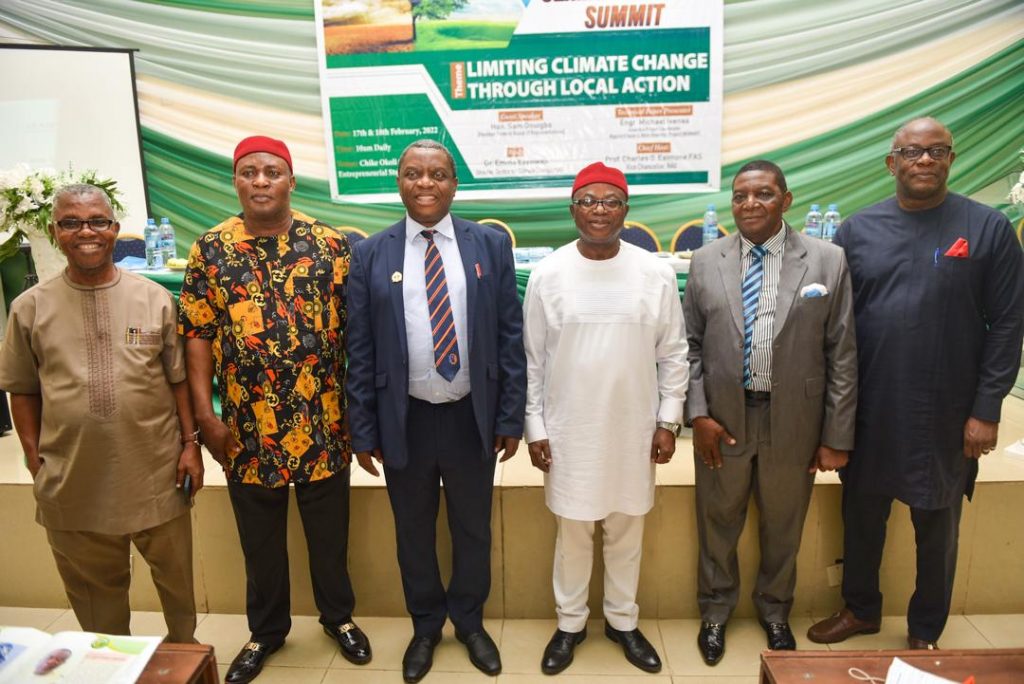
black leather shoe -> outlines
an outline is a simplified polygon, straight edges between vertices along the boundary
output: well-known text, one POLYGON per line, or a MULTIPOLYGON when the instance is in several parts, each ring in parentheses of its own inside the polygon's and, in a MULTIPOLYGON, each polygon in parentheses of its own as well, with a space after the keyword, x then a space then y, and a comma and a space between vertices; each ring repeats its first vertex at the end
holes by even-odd
POLYGON ((456 639, 466 645, 470 661, 478 669, 485 674, 495 676, 501 672, 502 666, 499 652, 496 645, 486 631, 482 629, 480 631, 465 635, 456 631, 456 639))
POLYGON ((352 621, 340 625, 332 626, 323 626, 323 631, 338 643, 341 653, 346 659, 354 664, 361 665, 369 663, 372 658, 372 651, 367 635, 352 621))
POLYGON ((760 622, 767 636, 768 649, 772 650, 796 650, 796 644, 795 639, 787 622, 760 622))
POLYGON ((586 637, 586 626, 582 631, 573 633, 567 632, 557 629, 544 651, 541 665, 541 669, 544 674, 553 675, 565 670, 573 661, 573 654, 575 646, 584 641, 586 637))
POLYGON ((611 640, 622 645, 627 660, 636 667, 647 672, 656 673, 661 670, 662 664, 655 649, 638 629, 627 631, 620 631, 613 628, 605 621, 605 635, 611 640))
POLYGON ((725 646, 725 634, 726 624, 706 623, 702 623, 698 638, 698 645, 703 659, 706 664, 710 666, 714 666, 720 661, 724 654, 725 646))
POLYGON ((434 649, 441 639, 441 635, 439 633, 429 636, 414 636, 407 647, 403 660, 403 680, 411 684, 420 681, 431 669, 434 649))
POLYGON ((270 644, 251 641, 245 645, 231 663, 225 678, 226 684, 245 684, 256 678, 261 671, 268 656, 279 649, 284 643, 270 644))

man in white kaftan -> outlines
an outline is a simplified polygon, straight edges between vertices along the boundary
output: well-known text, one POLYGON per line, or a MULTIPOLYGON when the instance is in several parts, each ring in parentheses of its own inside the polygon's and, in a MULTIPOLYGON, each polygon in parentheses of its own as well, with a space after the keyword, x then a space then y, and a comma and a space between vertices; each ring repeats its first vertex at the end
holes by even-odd
POLYGON ((688 377, 687 342, 675 274, 671 268, 646 251, 619 240, 628 208, 628 188, 623 174, 598 162, 581 171, 574 184, 571 211, 581 238, 547 257, 530 275, 524 307, 524 338, 529 366, 525 432, 533 464, 545 472, 546 503, 558 521, 553 580, 559 626, 543 655, 542 670, 550 675, 564 670, 572 661, 574 646, 585 639, 595 520, 603 523, 605 572, 604 608, 606 636, 622 645, 628 661, 645 671, 656 672, 662 667, 658 654, 637 628, 639 610, 637 602, 644 515, 654 506, 655 465, 671 460, 681 422, 688 377))

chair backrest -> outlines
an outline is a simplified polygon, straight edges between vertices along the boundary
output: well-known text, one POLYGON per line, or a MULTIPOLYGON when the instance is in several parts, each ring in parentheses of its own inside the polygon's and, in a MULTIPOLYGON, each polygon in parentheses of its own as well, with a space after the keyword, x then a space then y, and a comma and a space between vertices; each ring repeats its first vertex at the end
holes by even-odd
MULTIPOLYGON (((694 219, 683 224, 679 227, 674 235, 670 244, 670 248, 672 252, 686 251, 692 251, 700 248, 703 244, 703 219, 694 219)), ((720 223, 718 226, 719 237, 724 237, 729 234, 720 223)))
POLYGON ((516 248, 516 238, 514 232, 508 224, 500 220, 491 218, 485 218, 477 222, 483 225, 488 225, 498 230, 502 230, 507 233, 510 238, 512 247, 516 248))
POLYGON ((358 242, 369 237, 367 232, 357 227, 345 225, 336 226, 335 229, 346 234, 350 245, 353 245, 358 242))
POLYGON ((661 251, 661 246, 660 241, 654 231, 644 224, 634 221, 625 221, 623 230, 620 237, 624 241, 652 252, 657 252, 661 251))
POLYGON ((117 263, 127 256, 139 257, 144 259, 146 255, 145 241, 143 237, 138 235, 121 233, 118 237, 115 242, 113 254, 113 261, 117 263))

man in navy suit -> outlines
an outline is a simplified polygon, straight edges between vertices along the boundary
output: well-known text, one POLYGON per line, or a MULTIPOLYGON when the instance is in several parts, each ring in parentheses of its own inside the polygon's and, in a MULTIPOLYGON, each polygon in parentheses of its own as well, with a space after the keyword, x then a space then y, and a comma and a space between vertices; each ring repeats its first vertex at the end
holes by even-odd
POLYGON ((513 256, 509 236, 449 214, 458 183, 451 152, 433 140, 413 142, 400 157, 397 184, 407 214, 404 219, 357 245, 352 257, 348 296, 348 399, 352 443, 361 467, 377 477, 375 461, 382 462, 395 520, 398 554, 407 606, 415 631, 402 663, 405 682, 417 682, 430 670, 433 652, 449 615, 476 668, 493 676, 502 670, 498 649, 483 627, 482 610, 490 590, 491 498, 496 459, 506 460, 516 452, 523 429, 526 385, 526 365, 522 334, 522 310, 517 295, 513 256), (439 479, 444 485, 453 555, 452 576, 446 591, 441 580, 434 541, 439 501, 439 479))

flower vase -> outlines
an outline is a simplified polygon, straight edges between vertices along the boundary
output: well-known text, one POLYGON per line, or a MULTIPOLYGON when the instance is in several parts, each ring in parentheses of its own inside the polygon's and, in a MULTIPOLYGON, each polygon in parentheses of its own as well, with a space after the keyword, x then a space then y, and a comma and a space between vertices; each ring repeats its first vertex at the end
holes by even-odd
POLYGON ((67 264, 66 257, 49 241, 48 237, 34 230, 26 231, 28 241, 31 247, 33 261, 40 284, 61 274, 67 264))

